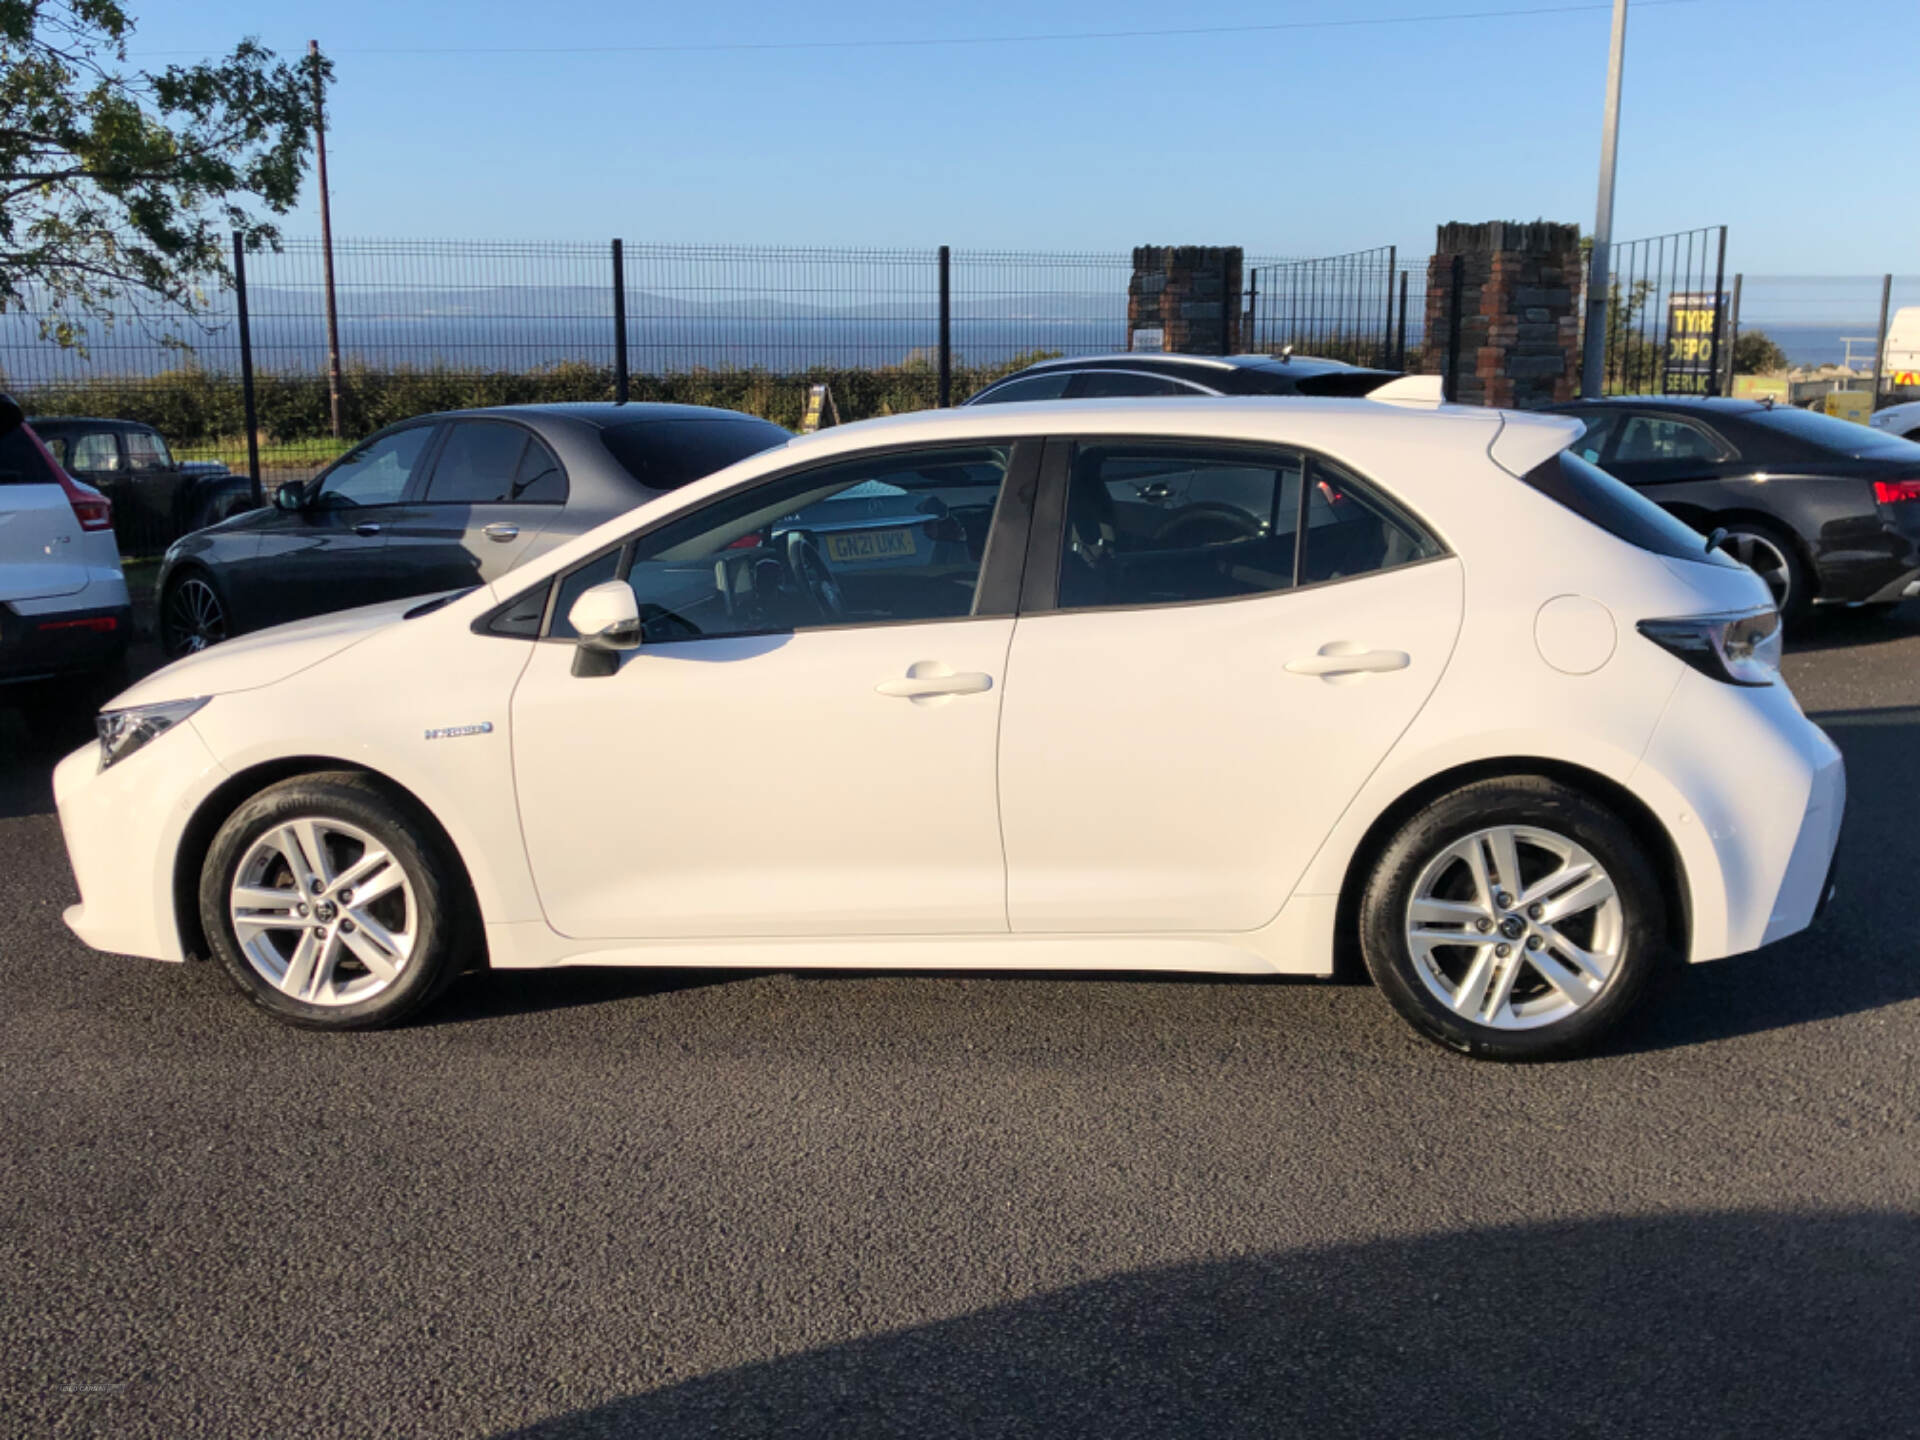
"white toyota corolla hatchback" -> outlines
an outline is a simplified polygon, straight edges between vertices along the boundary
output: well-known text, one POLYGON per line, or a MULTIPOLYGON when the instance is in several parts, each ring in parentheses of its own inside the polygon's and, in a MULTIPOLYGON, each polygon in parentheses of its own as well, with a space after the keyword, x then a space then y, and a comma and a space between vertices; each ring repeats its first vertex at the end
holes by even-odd
POLYGON ((1401 381, 1365 400, 1152 400, 979 407, 859 424, 789 443, 633 511, 486 587, 269 630, 179 661, 120 696, 54 783, 82 899, 67 920, 95 948, 171 960, 211 952, 262 1007, 295 1024, 348 1029, 398 1021, 467 969, 597 965, 1165 970, 1327 975, 1350 946, 1401 1013, 1430 1038, 1481 1056, 1520 1059, 1574 1052, 1624 1017, 1664 965, 1749 951, 1807 927, 1825 898, 1845 798, 1841 757, 1780 681, 1778 621, 1759 578, 1567 450, 1578 421, 1438 405, 1426 381, 1401 381))

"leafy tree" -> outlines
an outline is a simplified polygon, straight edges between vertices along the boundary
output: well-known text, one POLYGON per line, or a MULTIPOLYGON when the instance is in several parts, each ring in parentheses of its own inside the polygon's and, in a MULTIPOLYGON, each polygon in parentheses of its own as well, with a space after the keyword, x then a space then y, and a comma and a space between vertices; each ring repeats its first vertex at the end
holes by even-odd
POLYGON ((135 22, 118 0, 0 0, 0 310, 35 307, 43 338, 83 349, 89 320, 110 326, 115 315, 150 299, 191 312, 203 299, 202 286, 224 273, 229 231, 239 231, 253 250, 278 242, 268 215, 284 214, 297 200, 314 123, 313 83, 331 72, 322 57, 287 64, 249 38, 222 59, 149 71, 129 65, 126 44, 135 22))
POLYGON ((1744 330, 1736 337, 1733 356, 1735 373, 1763 375, 1783 371, 1789 368, 1789 361, 1783 349, 1762 330, 1744 330))

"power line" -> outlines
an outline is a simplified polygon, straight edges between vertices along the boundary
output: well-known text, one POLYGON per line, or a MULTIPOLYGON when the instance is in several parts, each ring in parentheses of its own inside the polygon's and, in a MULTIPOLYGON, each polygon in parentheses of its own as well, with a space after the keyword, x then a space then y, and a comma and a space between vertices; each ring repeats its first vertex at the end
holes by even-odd
MULTIPOLYGON (((1464 11, 1422 15, 1306 20, 1254 24, 976 36, 760 42, 705 42, 635 45, 346 47, 326 51, 330 55, 465 55, 660 54, 815 51, 986 46, 1215 36, 1423 24, 1564 15, 1611 10, 1610 2, 1464 11)), ((1699 4, 1707 0, 1637 0, 1636 8, 1699 4)), ((203 54, 199 51, 173 50, 143 53, 154 56, 203 54)))

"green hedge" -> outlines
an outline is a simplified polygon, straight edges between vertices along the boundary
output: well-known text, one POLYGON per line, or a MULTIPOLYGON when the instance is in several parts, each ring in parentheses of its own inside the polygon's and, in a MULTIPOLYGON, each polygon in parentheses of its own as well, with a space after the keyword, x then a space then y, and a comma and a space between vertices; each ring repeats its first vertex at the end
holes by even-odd
MULTIPOLYGON (((630 377, 630 399, 705 405, 746 411, 794 428, 800 423, 810 385, 828 383, 842 422, 929 408, 937 399, 937 377, 931 365, 919 361, 873 369, 818 367, 799 372, 771 372, 761 368, 692 371, 630 377)), ((342 381, 343 429, 349 436, 363 436, 393 422, 437 411, 506 404, 613 399, 611 367, 566 362, 528 371, 458 371, 441 368, 348 366, 342 381)), ((187 366, 159 376, 26 386, 13 392, 31 415, 85 415, 134 420, 153 425, 176 447, 207 446, 245 433, 239 377, 187 366)), ((324 437, 332 433, 326 375, 306 372, 256 372, 256 406, 262 441, 281 444, 324 437)), ((955 368, 952 395, 955 401, 1043 356, 1037 351, 996 366, 955 368)))

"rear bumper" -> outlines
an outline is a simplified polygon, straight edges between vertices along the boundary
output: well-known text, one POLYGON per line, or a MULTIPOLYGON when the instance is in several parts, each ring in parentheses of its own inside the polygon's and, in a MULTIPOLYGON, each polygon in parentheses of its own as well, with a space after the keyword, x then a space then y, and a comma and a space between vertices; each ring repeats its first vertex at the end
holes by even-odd
POLYGON ((91 673, 113 666, 125 655, 131 632, 131 606, 123 604, 22 614, 9 605, 0 604, 0 684, 91 673))

